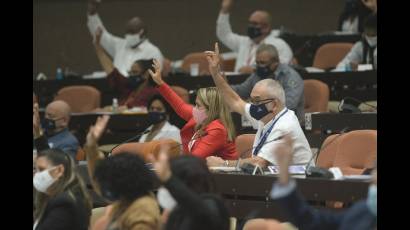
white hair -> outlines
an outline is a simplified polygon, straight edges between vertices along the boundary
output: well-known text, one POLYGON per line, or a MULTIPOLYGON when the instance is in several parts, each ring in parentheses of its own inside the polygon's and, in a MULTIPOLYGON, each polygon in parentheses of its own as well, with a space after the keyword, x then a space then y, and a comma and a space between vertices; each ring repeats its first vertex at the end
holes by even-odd
POLYGON ((278 81, 271 79, 265 79, 259 81, 255 84, 255 88, 256 86, 263 87, 265 90, 266 88, 266 94, 273 98, 277 98, 284 107, 286 105, 285 94, 284 90, 282 86, 278 81))

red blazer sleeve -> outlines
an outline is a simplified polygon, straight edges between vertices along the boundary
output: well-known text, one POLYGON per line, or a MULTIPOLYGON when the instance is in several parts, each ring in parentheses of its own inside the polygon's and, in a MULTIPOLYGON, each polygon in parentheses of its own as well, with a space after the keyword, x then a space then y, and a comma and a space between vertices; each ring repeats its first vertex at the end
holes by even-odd
POLYGON ((224 126, 221 127, 219 124, 212 123, 211 122, 205 130, 207 134, 196 140, 191 150, 191 154, 198 157, 203 158, 214 155, 226 144, 227 138, 227 132, 224 126))
POLYGON ((108 82, 110 86, 120 92, 120 94, 124 95, 129 93, 129 90, 127 86, 128 85, 128 81, 126 77, 124 77, 115 67, 114 69, 107 77, 108 82))
POLYGON ((166 83, 165 83, 158 87, 158 90, 160 93, 166 100, 171 106, 178 115, 179 116, 186 121, 190 120, 192 118, 192 114, 193 106, 184 102, 166 83))

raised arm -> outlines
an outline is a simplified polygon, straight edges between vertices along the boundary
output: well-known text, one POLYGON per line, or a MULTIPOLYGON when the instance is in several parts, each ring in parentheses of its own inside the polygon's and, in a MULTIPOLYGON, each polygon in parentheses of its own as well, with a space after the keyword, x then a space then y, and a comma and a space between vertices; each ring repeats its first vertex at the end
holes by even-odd
POLYGON ((97 194, 101 195, 100 189, 98 185, 94 179, 94 173, 96 164, 98 160, 103 160, 104 156, 98 149, 98 142, 102 135, 105 129, 110 118, 107 114, 102 117, 98 117, 95 125, 90 127, 89 131, 86 138, 86 142, 84 146, 84 150, 87 156, 87 167, 91 183, 93 187, 97 194))
POLYGON ((160 93, 167 101, 172 107, 177 114, 183 119, 186 121, 190 120, 193 117, 192 112, 193 106, 184 102, 181 97, 174 92, 162 79, 161 73, 161 69, 160 64, 158 60, 154 59, 154 63, 153 66, 155 70, 155 72, 154 72, 149 69, 149 73, 154 81, 158 86, 158 90, 160 93))
POLYGON ((100 63, 107 75, 109 75, 114 70, 114 66, 112 61, 110 57, 109 57, 100 43, 101 37, 103 33, 103 30, 100 28, 98 28, 96 32, 94 41, 94 45, 98 59, 99 59, 100 63))
POLYGON ((104 32, 101 39, 101 44, 104 48, 111 56, 115 56, 116 50, 116 45, 117 43, 122 41, 122 39, 113 35, 107 31, 102 22, 98 14, 99 2, 98 0, 89 0, 88 3, 88 13, 87 17, 88 17, 87 25, 90 32, 93 37, 95 35, 98 28, 101 28, 104 32))
POLYGON ((229 106, 231 110, 238 113, 243 114, 245 113, 245 102, 240 97, 230 86, 224 79, 222 75, 221 76, 220 66, 219 47, 217 41, 215 44, 215 51, 207 51, 205 52, 209 65, 209 69, 216 86, 220 91, 223 95, 225 103, 229 106))
POLYGON ((232 30, 229 20, 229 13, 232 6, 232 0, 224 0, 222 1, 221 10, 217 20, 216 30, 216 34, 219 40, 225 45, 232 50, 237 52, 238 51, 240 46, 241 40, 246 39, 246 37, 233 33, 232 30))
POLYGON ((198 194, 194 192, 183 183, 177 177, 173 176, 170 167, 167 154, 166 153, 167 151, 162 149, 158 156, 156 161, 151 155, 149 159, 153 162, 154 170, 160 182, 166 187, 177 202, 179 206, 183 207, 184 210, 191 210, 187 214, 192 217, 196 220, 200 220, 206 223, 210 224, 215 223, 215 219, 218 218, 219 213, 204 199, 198 194))

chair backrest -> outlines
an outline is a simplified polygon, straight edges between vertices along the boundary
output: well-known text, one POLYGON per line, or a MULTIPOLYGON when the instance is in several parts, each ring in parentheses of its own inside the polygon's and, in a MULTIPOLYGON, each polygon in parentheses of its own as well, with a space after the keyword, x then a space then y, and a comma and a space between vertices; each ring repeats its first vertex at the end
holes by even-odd
POLYGON ((310 79, 308 80, 304 80, 304 109, 305 113, 316 112, 327 112, 328 110, 329 92, 329 88, 327 84, 315 79, 310 79))
POLYGON ((336 134, 328 137, 323 144, 323 146, 318 158, 317 166, 325 168, 335 167, 339 167, 344 175, 355 175, 362 174, 365 169, 369 168, 373 168, 377 155, 377 130, 356 130, 340 135, 336 134))
POLYGON ((328 43, 323 45, 316 51, 313 63, 313 67, 319 68, 322 69, 327 69, 336 67, 339 62, 347 55, 353 46, 355 44, 349 43, 328 43))
POLYGON ((237 135, 235 142, 236 148, 240 158, 247 158, 252 156, 252 151, 253 143, 255 138, 255 134, 243 134, 238 136, 237 135))
POLYGON ((377 155, 377 130, 357 130, 347 133, 341 138, 339 150, 335 158, 334 162, 334 166, 341 168, 344 175, 349 175, 362 174, 366 168, 373 168, 377 155))
POLYGON ((77 113, 82 112, 90 112, 100 107, 101 95, 100 91, 94 87, 90 86, 68 86, 59 90, 57 94, 53 100, 62 100, 66 102, 71 108, 71 112, 77 113))
MULTIPOLYGON (((189 73, 190 73, 191 64, 193 64, 195 63, 199 65, 199 75, 210 75, 209 70, 208 62, 204 53, 202 52, 198 52, 194 53, 191 53, 185 56, 183 60, 181 68, 184 72, 189 73)), ((221 62, 222 64, 224 60, 220 56, 221 62)))
POLYGON ((122 152, 126 152, 136 154, 144 158, 145 161, 148 162, 148 156, 152 154, 156 157, 160 151, 162 145, 168 145, 169 147, 168 156, 171 158, 178 156, 181 154, 181 149, 180 144, 175 141, 171 139, 165 139, 161 140, 155 140, 148 142, 140 143, 136 142, 123 144, 114 149, 112 153, 114 155, 122 152))
POLYGON ((340 139, 340 135, 342 134, 335 134, 328 136, 322 144, 319 154, 317 157, 317 160, 316 165, 319 167, 325 168, 329 168, 333 167, 335 157, 338 150, 340 139))
POLYGON ((223 60, 222 65, 222 67, 221 65, 223 71, 232 72, 234 71, 236 62, 236 58, 232 58, 234 59, 229 59, 223 60))
POLYGON ((184 101, 184 102, 189 103, 190 103, 190 99, 188 90, 182 87, 178 86, 170 86, 177 95, 181 97, 184 101))

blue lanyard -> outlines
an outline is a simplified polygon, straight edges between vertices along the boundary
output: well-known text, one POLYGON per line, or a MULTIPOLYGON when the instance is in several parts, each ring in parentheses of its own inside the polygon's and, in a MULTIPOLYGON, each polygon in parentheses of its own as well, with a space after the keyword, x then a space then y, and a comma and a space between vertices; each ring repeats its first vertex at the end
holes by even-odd
POLYGON ((268 136, 272 130, 277 121, 285 114, 287 113, 288 109, 286 109, 285 112, 284 112, 275 120, 274 121, 267 131, 262 136, 262 131, 260 137, 261 137, 260 141, 254 150, 253 155, 257 155, 257 154, 260 150, 266 141, 266 140, 268 136))

